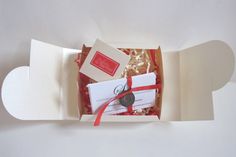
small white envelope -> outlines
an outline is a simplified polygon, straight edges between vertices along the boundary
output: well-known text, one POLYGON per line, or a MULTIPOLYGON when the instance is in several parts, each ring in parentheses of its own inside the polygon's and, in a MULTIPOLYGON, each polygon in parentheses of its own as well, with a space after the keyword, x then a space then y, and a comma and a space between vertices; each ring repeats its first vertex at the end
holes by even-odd
MULTIPOLYGON (((96 113, 99 107, 109 100, 117 95, 123 90, 125 89, 127 83, 127 79, 125 78, 121 78, 123 79, 119 79, 101 82, 97 83, 89 84, 88 87, 90 98, 91 105, 93 114, 94 113, 96 113)), ((133 105, 133 109, 135 110, 150 107, 154 105, 155 105, 155 101, 156 89, 151 89, 153 90, 138 91, 133 93, 135 97, 135 101, 133 105)), ((156 83, 156 75, 153 73, 149 73, 147 74, 139 75, 132 77, 132 88, 137 87, 151 85, 155 85, 156 83)), ((125 112, 127 111, 127 107, 122 106, 119 102, 119 100, 114 100, 116 101, 111 102, 104 112, 106 114, 115 114, 125 112)))

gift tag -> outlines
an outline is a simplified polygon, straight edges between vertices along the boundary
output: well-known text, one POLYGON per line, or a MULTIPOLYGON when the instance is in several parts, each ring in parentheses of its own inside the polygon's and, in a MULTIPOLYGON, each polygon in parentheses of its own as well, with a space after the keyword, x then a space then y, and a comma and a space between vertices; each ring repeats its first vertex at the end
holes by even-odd
POLYGON ((92 79, 98 82, 106 80, 116 79, 121 77, 121 74, 130 60, 130 56, 117 49, 110 46, 100 40, 97 39, 94 45, 90 51, 83 64, 80 70, 80 72, 86 75, 92 79))

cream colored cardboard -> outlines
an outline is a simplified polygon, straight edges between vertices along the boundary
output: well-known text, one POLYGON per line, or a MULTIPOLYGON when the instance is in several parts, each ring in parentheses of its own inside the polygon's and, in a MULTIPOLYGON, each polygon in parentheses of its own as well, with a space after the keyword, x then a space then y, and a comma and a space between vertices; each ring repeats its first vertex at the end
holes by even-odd
POLYGON ((2 88, 2 96, 3 102, 8 112, 16 118, 26 120, 30 119, 34 120, 53 119, 64 119, 78 117, 77 106, 78 100, 77 96, 76 81, 77 72, 76 66, 72 60, 71 61, 71 56, 75 57, 79 50, 67 49, 49 44, 34 40, 32 40, 31 47, 30 66, 19 67, 10 72, 5 79, 2 88), (67 82, 73 82, 71 85, 67 82), (69 108, 73 108, 73 110, 69 108))
MULTIPOLYGON (((2 98, 4 106, 10 114, 19 119, 29 120, 40 119, 44 120, 55 119, 59 120, 72 119, 77 119, 83 121, 93 121, 96 115, 79 115, 77 111, 82 111, 77 106, 77 89, 76 85, 77 68, 73 61, 78 50, 66 49, 38 41, 32 39, 31 50, 30 66, 19 67, 11 71, 6 77, 2 86, 2 98)), ((212 99, 212 91, 219 89, 229 81, 233 72, 234 64, 234 58, 233 53, 227 44, 221 41, 211 41, 184 50, 173 52, 166 52, 162 53, 163 61, 164 79, 165 83, 163 95, 162 106, 161 120, 165 121, 176 120, 210 120, 214 118, 213 104, 212 99)), ((153 121, 158 120, 156 116, 112 116, 104 115, 102 121, 130 122, 153 121)), ((144 46, 137 46, 140 48, 146 47, 144 46)))
POLYGON ((210 120, 214 119, 214 115, 212 95, 212 91, 216 90, 224 86, 230 79, 233 73, 234 69, 234 56, 231 48, 225 43, 221 41, 211 41, 177 52, 163 53, 163 59, 164 79, 165 83, 163 95, 162 115, 160 119, 165 120, 210 120))

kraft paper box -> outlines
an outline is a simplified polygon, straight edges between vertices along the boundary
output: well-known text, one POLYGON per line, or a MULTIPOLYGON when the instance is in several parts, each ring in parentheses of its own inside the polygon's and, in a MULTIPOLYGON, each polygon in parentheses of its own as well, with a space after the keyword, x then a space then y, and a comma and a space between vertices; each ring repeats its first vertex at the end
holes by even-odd
MULTIPOLYGON (((96 115, 89 115, 81 114, 80 101, 78 98, 78 93, 77 80, 78 68, 74 61, 77 55, 80 50, 70 49, 64 48, 35 40, 31 40, 30 61, 29 66, 18 67, 9 72, 4 81, 2 87, 2 101, 7 111, 16 118, 23 120, 69 120, 94 121, 96 115)), ((164 85, 163 87, 161 121, 207 120, 214 120, 214 115, 212 95, 213 91, 221 88, 229 81, 234 70, 234 56, 231 48, 225 43, 221 41, 210 41, 186 49, 173 52, 162 52, 162 58, 164 85)), ((116 122, 132 122, 155 121, 160 121, 156 116, 124 116, 104 115, 101 121, 116 122)), ((119 45, 112 45, 116 47, 143 48, 158 48, 154 46, 139 45, 133 46, 130 43, 125 46, 119 45)))

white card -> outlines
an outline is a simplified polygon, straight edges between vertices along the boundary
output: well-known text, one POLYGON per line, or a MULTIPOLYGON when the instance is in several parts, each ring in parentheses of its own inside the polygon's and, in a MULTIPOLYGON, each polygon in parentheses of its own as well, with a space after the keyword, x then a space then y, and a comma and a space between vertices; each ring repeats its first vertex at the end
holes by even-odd
MULTIPOLYGON (((98 83, 88 84, 88 87, 91 105, 92 111, 94 113, 96 113, 99 108, 100 107, 106 102, 110 99, 116 96, 119 92, 123 90, 127 83, 127 79, 125 78, 121 78, 123 79, 119 79, 101 82, 98 83)), ((133 92, 133 93, 135 97, 135 101, 133 105, 133 109, 135 110, 150 107, 154 105, 155 103, 156 89, 151 89, 153 90, 148 90, 133 92)), ((147 74, 139 75, 132 77, 132 88, 137 87, 151 85, 155 85, 156 83, 156 75, 153 73, 149 73, 147 74)), ((115 114, 125 112, 127 111, 127 108, 121 105, 120 106, 119 100, 114 100, 116 101, 111 102, 104 112, 106 114, 115 114)))
POLYGON ((103 81, 120 78, 122 73, 124 70, 130 59, 130 56, 119 50, 110 46, 103 42, 97 39, 85 60, 80 70, 80 72, 86 75, 94 80, 98 82, 103 81))

